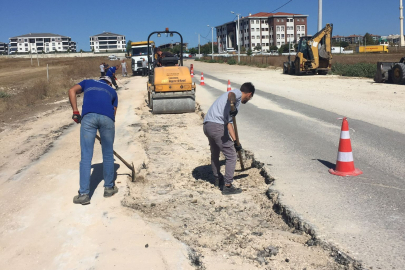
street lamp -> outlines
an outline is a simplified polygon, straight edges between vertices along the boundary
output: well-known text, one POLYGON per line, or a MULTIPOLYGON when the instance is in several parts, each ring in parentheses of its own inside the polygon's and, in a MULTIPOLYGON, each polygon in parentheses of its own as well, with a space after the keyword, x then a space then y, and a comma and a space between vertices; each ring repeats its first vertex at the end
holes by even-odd
POLYGON ((211 27, 212 33, 212 43, 211 41, 212 45, 212 59, 214 59, 213 53, 214 55, 213 41, 213 29, 214 27, 209 26, 211 25, 207 25, 207 27, 211 27))
MULTIPOLYGON (((241 14, 236 14, 238 18, 237 29, 237 37, 238 53, 238 63, 240 63, 240 44, 239 35, 240 29, 239 18, 241 14)), ((235 12, 231 11, 231 14, 235 14, 235 12)))

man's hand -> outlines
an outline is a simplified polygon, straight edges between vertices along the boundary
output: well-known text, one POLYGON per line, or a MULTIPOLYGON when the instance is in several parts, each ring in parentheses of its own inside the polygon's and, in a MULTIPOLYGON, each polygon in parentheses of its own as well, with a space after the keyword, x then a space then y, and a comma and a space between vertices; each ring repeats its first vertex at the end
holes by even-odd
POLYGON ((238 152, 242 150, 242 146, 240 143, 238 146, 236 140, 234 143, 235 150, 238 152))
POLYGON ((72 118, 77 124, 81 123, 81 116, 79 111, 73 111, 73 115, 72 118))
POLYGON ((238 112, 237 108, 233 106, 234 108, 234 109, 233 111, 231 107, 230 114, 233 118, 234 117, 236 116, 238 112))

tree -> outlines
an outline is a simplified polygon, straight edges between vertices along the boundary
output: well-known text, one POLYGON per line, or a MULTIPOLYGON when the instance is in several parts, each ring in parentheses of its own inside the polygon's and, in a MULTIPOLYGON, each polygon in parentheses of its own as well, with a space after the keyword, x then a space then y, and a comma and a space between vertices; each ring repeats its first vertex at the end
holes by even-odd
MULTIPOLYGON (((176 54, 180 54, 181 49, 180 45, 175 45, 171 50, 172 53, 176 54)), ((184 50, 183 51, 184 53, 184 50)))
POLYGON ((274 45, 273 44, 270 48, 270 51, 277 51, 278 49, 278 47, 274 45))
POLYGON ((198 52, 198 48, 190 48, 189 51, 190 54, 197 54, 198 52))
POLYGON ((288 53, 289 51, 289 44, 283 44, 285 45, 281 45, 281 46, 278 50, 280 54, 283 53, 288 53))
POLYGON ((246 53, 246 48, 243 46, 242 45, 240 49, 241 53, 246 53))
POLYGON ((339 44, 339 46, 345 48, 349 46, 349 43, 345 41, 341 41, 339 44))
POLYGON ((81 48, 79 52, 81 53, 84 52, 81 48))
POLYGON ((131 52, 131 45, 132 41, 130 40, 129 39, 126 45, 126 52, 129 53, 131 52))
POLYGON ((250 56, 252 55, 252 50, 249 48, 247 51, 247 55, 250 56))
POLYGON ((367 45, 374 45, 375 43, 375 42, 372 37, 369 33, 366 33, 364 37, 365 43, 367 45))
POLYGON ((262 47, 260 44, 257 44, 254 48, 254 50, 259 51, 261 51, 262 47))

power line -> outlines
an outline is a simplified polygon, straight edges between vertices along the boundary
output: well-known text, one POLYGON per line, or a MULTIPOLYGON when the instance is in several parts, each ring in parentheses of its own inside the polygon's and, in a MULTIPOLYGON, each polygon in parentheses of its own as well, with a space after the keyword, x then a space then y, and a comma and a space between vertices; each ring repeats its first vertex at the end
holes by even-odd
POLYGON ((280 9, 285 6, 289 3, 293 1, 291 0, 288 1, 288 2, 276 9, 270 12, 271 13, 272 13, 280 9))

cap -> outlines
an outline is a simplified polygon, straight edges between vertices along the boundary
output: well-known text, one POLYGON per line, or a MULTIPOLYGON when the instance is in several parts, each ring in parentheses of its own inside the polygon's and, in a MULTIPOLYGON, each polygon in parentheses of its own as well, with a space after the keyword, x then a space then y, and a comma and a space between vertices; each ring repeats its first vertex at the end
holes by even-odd
POLYGON ((104 76, 100 77, 100 80, 105 80, 112 84, 112 81, 110 77, 108 76, 104 76))

